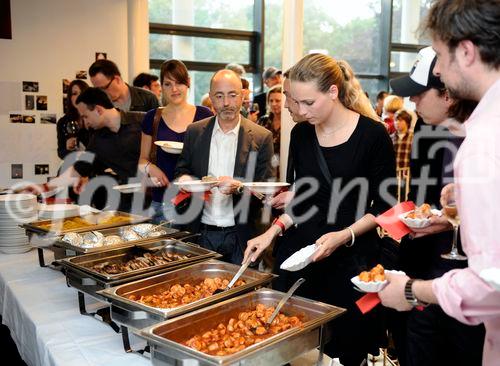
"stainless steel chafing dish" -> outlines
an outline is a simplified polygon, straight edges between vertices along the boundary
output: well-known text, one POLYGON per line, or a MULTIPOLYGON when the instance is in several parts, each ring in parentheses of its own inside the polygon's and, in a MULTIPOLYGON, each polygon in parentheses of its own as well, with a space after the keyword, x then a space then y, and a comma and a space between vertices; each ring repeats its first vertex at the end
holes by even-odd
POLYGON ((281 311, 290 316, 299 316, 303 321, 303 326, 290 329, 271 337, 231 355, 219 357, 209 355, 183 345, 181 343, 196 334, 200 334, 225 322, 239 313, 254 308, 259 303, 269 306, 276 306, 284 293, 267 289, 261 289, 255 292, 248 293, 175 318, 142 330, 139 334, 148 340, 151 350, 151 357, 153 365, 197 365, 201 366, 218 365, 252 365, 259 366, 284 364, 304 353, 323 345, 325 340, 324 335, 324 326, 330 321, 342 314, 345 309, 299 297, 291 297, 281 311))
MULTIPOLYGON (((144 244, 145 243, 156 242, 163 238, 171 238, 180 239, 192 235, 188 232, 182 231, 172 228, 159 228, 166 233, 156 238, 141 238, 140 240, 124 241, 118 244, 109 245, 105 245, 98 247, 87 248, 71 244, 62 240, 63 236, 56 237, 53 245, 58 248, 64 248, 66 251, 66 256, 100 252, 118 248, 144 244)), ((120 236, 122 230, 125 230, 134 226, 135 225, 126 225, 102 230, 98 230, 104 237, 112 235, 120 236)), ((88 231, 80 232, 81 235, 85 235, 88 231)), ((96 229, 91 231, 97 231, 96 229)))
POLYGON ((107 251, 66 258, 59 261, 66 269, 67 284, 99 299, 105 299, 100 295, 95 292, 103 289, 154 275, 204 260, 221 256, 217 253, 188 243, 173 239, 166 239, 148 243, 138 246, 121 248, 107 251), (185 259, 116 274, 107 274, 98 272, 90 268, 94 265, 106 262, 117 262, 124 261, 132 255, 148 252, 164 251, 191 256, 185 259))
POLYGON ((179 307, 167 309, 158 308, 146 305, 137 301, 129 300, 128 296, 133 295, 140 296, 154 294, 168 289, 174 284, 190 284, 194 286, 207 278, 213 278, 217 277, 231 279, 238 270, 240 266, 216 260, 209 260, 173 271, 100 291, 99 294, 109 299, 111 303, 111 317, 117 323, 137 330, 200 308, 252 290, 270 283, 276 275, 249 269, 245 271, 241 278, 247 283, 223 292, 179 307))

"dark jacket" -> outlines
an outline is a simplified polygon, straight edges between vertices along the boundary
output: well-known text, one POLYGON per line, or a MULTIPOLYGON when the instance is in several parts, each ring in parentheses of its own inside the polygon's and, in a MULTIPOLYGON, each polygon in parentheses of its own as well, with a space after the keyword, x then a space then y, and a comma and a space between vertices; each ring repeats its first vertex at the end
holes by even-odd
POLYGON ((131 99, 131 103, 129 111, 139 111, 146 112, 152 109, 158 108, 160 106, 158 100, 154 94, 145 89, 132 86, 127 84, 130 92, 131 99))

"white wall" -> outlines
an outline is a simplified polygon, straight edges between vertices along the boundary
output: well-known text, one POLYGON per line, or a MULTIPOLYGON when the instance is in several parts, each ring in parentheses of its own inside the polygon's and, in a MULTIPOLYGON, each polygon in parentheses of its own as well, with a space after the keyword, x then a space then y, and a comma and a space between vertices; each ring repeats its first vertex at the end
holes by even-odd
POLYGON ((57 114, 57 118, 62 117, 62 78, 73 79, 77 70, 87 70, 95 58, 95 52, 106 52, 109 59, 117 63, 122 73, 124 80, 128 80, 128 49, 127 0, 11 0, 12 30, 12 40, 0 39, 0 91, 7 86, 14 86, 9 96, 20 103, 23 109, 9 111, 27 114, 31 112, 37 116, 36 124, 14 124, 9 122, 8 103, 8 98, 0 98, 0 187, 7 187, 19 181, 11 179, 11 163, 23 163, 24 180, 45 183, 47 176, 34 175, 34 164, 50 164, 49 176, 55 175, 60 163, 57 154, 56 125, 41 124, 38 111, 24 111, 24 95, 21 81, 38 81, 40 88, 39 93, 28 93, 48 96, 48 110, 43 112, 57 114))

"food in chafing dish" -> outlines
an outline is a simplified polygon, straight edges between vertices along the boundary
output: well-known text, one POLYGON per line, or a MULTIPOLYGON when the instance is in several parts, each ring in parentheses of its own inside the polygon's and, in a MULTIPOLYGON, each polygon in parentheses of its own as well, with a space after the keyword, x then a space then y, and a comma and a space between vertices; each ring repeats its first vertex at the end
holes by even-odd
POLYGON ((132 219, 131 217, 118 214, 99 214, 97 215, 89 215, 81 217, 74 217, 57 220, 52 220, 45 222, 40 223, 35 226, 49 231, 63 231, 79 229, 89 227, 96 225, 106 225, 122 223, 129 223, 132 219))
POLYGON ((90 269, 103 274, 119 274, 131 271, 169 263, 172 262, 185 259, 190 258, 190 254, 184 254, 170 253, 166 251, 161 251, 158 253, 145 253, 142 255, 133 255, 133 257, 125 262, 118 262, 106 261, 89 267, 90 269))
POLYGON ((380 264, 378 264, 369 271, 364 271, 359 274, 359 279, 364 282, 379 281, 384 281, 385 279, 385 274, 384 267, 380 264))
POLYGON ((104 238, 103 243, 104 246, 115 245, 117 245, 123 243, 123 241, 121 237, 116 235, 109 235, 104 238))
MULTIPOLYGON (((128 299, 142 303, 149 306, 160 308, 173 308, 193 302, 211 296, 218 289, 222 290, 226 288, 230 281, 229 279, 223 279, 219 277, 213 278, 206 278, 198 283, 193 285, 189 284, 174 284, 167 290, 156 293, 155 294, 138 296, 134 294, 127 296, 128 299)), ((246 283, 244 280, 239 280, 235 283, 234 287, 240 286, 246 283)))
POLYGON ((269 328, 266 327, 266 322, 273 312, 275 307, 267 307, 262 304, 258 304, 254 310, 239 313, 236 318, 232 318, 214 328, 192 337, 182 342, 182 344, 207 354, 217 356, 224 356, 236 353, 252 345, 260 342, 274 335, 285 331, 291 328, 301 326, 302 322, 297 316, 287 316, 281 313, 275 318, 269 328))

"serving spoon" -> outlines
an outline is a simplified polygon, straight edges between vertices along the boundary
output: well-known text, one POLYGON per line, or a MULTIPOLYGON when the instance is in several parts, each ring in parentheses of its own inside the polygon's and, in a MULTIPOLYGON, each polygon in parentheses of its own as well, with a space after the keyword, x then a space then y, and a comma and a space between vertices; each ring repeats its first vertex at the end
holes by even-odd
POLYGON ((301 284, 305 282, 305 278, 301 278, 296 281, 288 291, 282 298, 276 307, 274 311, 270 317, 268 319, 265 324, 266 328, 268 328, 276 317, 283 306, 286 302, 293 294, 301 284))

